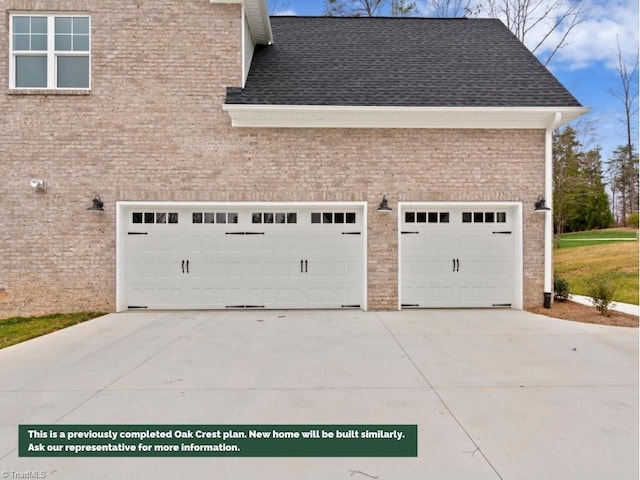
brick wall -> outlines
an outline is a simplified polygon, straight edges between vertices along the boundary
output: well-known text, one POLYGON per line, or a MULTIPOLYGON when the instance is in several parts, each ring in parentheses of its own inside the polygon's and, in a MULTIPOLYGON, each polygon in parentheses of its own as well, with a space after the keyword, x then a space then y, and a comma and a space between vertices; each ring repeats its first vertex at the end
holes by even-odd
POLYGON ((236 5, 210 5, 208 0, 159 1, 83 0, 5 0, 0 31, 0 52, 8 49, 8 11, 38 9, 89 12, 92 24, 92 88, 89 95, 17 94, 8 91, 8 55, 0 55, 0 179, 0 237, 2 266, 0 272, 0 316, 86 309, 115 309, 115 202, 119 200, 208 201, 368 201, 369 309, 397 309, 397 201, 521 201, 524 205, 524 306, 541 304, 543 283, 543 217, 533 213, 533 202, 544 189, 544 131, 347 129, 234 129, 221 107, 227 88, 241 83, 240 7, 236 5), (28 186, 31 178, 44 178, 48 183, 47 193, 36 193, 28 186), (95 193, 105 202, 105 213, 86 212, 95 193), (384 192, 394 211, 386 216, 375 211, 384 192))

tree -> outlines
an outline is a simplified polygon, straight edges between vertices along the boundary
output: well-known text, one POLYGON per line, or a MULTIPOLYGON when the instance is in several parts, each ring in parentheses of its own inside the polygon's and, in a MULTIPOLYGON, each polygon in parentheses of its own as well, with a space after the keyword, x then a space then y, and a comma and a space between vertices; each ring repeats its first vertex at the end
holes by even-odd
POLYGON ((638 180, 639 173, 638 162, 638 154, 632 143, 631 147, 624 145, 615 149, 609 161, 609 168, 611 175, 611 188, 613 193, 615 206, 614 210, 618 223, 627 226, 628 217, 633 213, 638 211, 638 193, 639 189, 638 180))
POLYGON ((553 138, 553 152, 554 174, 553 182, 554 194, 554 229, 558 235, 568 231, 578 231, 610 227, 613 219, 609 206, 609 201, 602 178, 602 162, 599 148, 583 151, 582 146, 577 139, 577 132, 570 125, 555 132, 553 138))
POLYGON ((623 225, 627 227, 627 219, 630 214, 638 211, 638 154, 633 143, 633 121, 636 117, 638 112, 637 102, 638 98, 638 55, 636 55, 635 65, 630 69, 624 61, 619 42, 618 41, 616 70, 620 80, 619 88, 611 91, 612 95, 622 103, 624 115, 622 121, 625 125, 626 143, 615 150, 609 164, 612 181, 611 187, 613 192, 615 206, 614 211, 623 225))
POLYGON ((325 0, 325 16, 343 16, 354 17, 367 16, 371 17, 375 16, 379 16, 387 13, 392 16, 410 16, 416 13, 417 7, 415 1, 411 0, 325 0))
POLYGON ((285 0, 267 0, 267 7, 270 15, 275 15, 280 14, 285 11, 289 9, 289 3, 285 0))
POLYGON ((487 0, 487 13, 493 18, 500 18, 506 25, 539 59, 544 65, 548 65, 554 55, 566 44, 570 34, 584 19, 585 4, 584 0, 567 1, 563 0, 487 0), (550 51, 545 58, 541 58, 544 51, 550 51), (533 38, 532 43, 528 41, 533 38))

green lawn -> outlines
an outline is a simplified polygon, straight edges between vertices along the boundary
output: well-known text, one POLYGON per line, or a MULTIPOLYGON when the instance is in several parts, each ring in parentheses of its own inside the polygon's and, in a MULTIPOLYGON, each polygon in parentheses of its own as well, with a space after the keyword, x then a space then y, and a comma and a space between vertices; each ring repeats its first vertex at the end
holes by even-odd
POLYGON ((638 241, 638 230, 631 228, 614 228, 616 229, 595 230, 591 231, 563 234, 560 238, 560 248, 577 247, 581 247, 591 245, 601 245, 611 243, 633 241, 638 241))
POLYGON ((591 280, 594 276, 609 276, 616 287, 615 301, 637 305, 639 301, 639 253, 637 241, 618 241, 610 239, 617 238, 629 238, 635 234, 635 230, 612 229, 594 232, 586 232, 578 234, 570 234, 563 236, 561 245, 567 245, 554 249, 554 271, 556 276, 561 277, 569 282, 570 293, 582 295, 588 295, 588 287, 591 280), (586 242, 577 242, 578 238, 588 239, 586 242), (565 237, 569 237, 569 241, 565 243, 565 237))
POLYGON ((95 318, 106 314, 101 312, 80 312, 82 313, 60 314, 56 314, 34 317, 13 317, 0 320, 0 349, 43 335, 95 318))

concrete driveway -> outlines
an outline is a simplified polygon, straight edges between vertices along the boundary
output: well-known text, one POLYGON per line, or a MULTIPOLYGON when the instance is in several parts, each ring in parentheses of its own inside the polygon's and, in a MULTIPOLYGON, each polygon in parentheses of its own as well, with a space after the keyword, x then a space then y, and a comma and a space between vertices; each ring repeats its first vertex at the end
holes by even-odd
POLYGON ((437 310, 393 312, 303 311, 139 312, 114 314, 0 351, 0 478, 95 479, 385 479, 537 479, 638 479, 638 330, 567 322, 516 310, 437 310), (17 424, 418 424, 418 458, 18 458, 17 424))

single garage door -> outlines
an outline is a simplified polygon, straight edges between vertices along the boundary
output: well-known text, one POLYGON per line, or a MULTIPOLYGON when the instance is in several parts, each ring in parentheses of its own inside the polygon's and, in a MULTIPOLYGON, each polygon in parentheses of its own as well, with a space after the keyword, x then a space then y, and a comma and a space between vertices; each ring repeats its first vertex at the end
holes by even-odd
POLYGON ((516 284, 516 249, 517 233, 516 207, 483 205, 452 206, 448 204, 423 206, 404 204, 401 211, 400 291, 402 308, 424 308, 513 307, 516 284))
POLYGON ((121 244, 119 254, 119 309, 141 308, 160 309, 291 308, 364 308, 365 258, 364 204, 317 205, 283 204, 159 205, 121 205, 119 214, 121 244))

